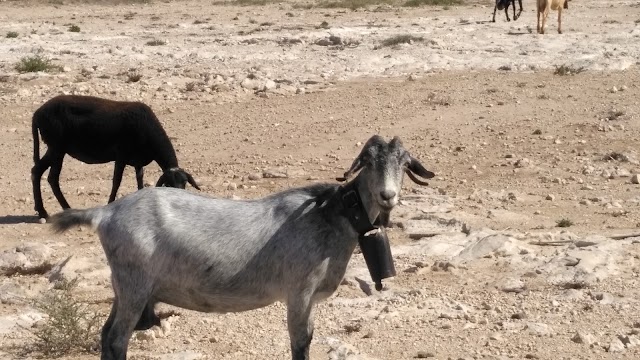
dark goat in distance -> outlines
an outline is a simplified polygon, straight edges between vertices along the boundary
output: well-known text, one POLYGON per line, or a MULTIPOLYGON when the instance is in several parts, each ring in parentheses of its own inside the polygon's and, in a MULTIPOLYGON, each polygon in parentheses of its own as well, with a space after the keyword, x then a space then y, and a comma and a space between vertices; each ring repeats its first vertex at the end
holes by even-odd
POLYGON ((70 207, 59 187, 59 179, 65 153, 86 164, 97 164, 115 161, 113 181, 109 203, 115 200, 126 165, 133 166, 135 170, 138 189, 143 188, 143 167, 156 160, 163 172, 156 186, 165 186, 185 189, 187 181, 198 190, 199 188, 192 176, 178 166, 177 158, 172 144, 161 124, 149 106, 139 102, 114 101, 90 96, 62 95, 51 99, 35 111, 32 120, 32 131, 34 146, 32 176, 35 210, 41 218, 49 217, 44 207, 41 192, 41 178, 46 169, 51 168, 48 177, 53 193, 64 210, 70 207), (38 130, 48 148, 45 154, 40 158, 38 130))
POLYGON ((519 4, 519 11, 517 15, 516 13, 515 4, 515 0, 496 0, 493 16, 492 22, 495 22, 495 19, 497 10, 505 10, 505 13, 507 21, 511 21, 508 14, 508 9, 511 4, 513 11, 514 22, 518 19, 522 12, 523 11, 522 0, 518 0, 519 4))

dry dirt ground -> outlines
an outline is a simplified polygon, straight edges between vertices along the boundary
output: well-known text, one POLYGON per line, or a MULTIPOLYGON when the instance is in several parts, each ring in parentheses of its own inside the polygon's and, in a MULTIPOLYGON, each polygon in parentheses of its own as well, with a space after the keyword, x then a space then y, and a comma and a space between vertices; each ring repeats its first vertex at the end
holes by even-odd
MULTIPOLYGON (((527 0, 521 19, 507 23, 502 12, 490 23, 493 8, 487 0, 461 6, 408 8, 383 5, 364 10, 307 8, 291 1, 254 7, 189 1, 154 2, 149 4, 101 4, 0 2, 0 266, 22 250, 22 265, 57 264, 73 254, 71 261, 53 270, 58 276, 81 279, 74 296, 105 314, 112 298, 106 264, 96 237, 86 228, 55 236, 35 217, 30 180, 32 161, 31 113, 46 100, 60 93, 88 94, 123 100, 142 100, 155 110, 174 142, 180 162, 211 196, 253 198, 316 181, 331 181, 345 170, 370 135, 400 136, 411 153, 437 175, 425 190, 407 181, 390 230, 399 276, 386 282, 385 291, 371 293, 369 277, 360 254, 355 254, 344 282, 335 295, 317 307, 312 359, 601 359, 640 358, 639 258, 640 232, 639 159, 640 9, 635 1, 572 0, 563 18, 564 34, 556 34, 555 14, 551 14, 546 36, 536 35, 534 3, 527 0), (36 55, 50 59, 61 72, 18 74, 14 66, 23 57, 36 55), (414 36, 412 43, 386 46, 383 41, 398 35, 414 36), (559 65, 584 71, 574 75, 553 74, 559 65), (81 32, 68 32, 70 25, 78 25, 81 32), (564 218, 571 227, 556 226, 564 218), (15 30, 17 38, 4 37, 15 30)), ((158 328, 135 335, 130 345, 131 359, 289 359, 284 305, 278 303, 263 309, 239 314, 203 314, 162 306, 177 311, 158 328)), ((0 358, 14 359, 39 356, 22 352, 34 342, 31 326, 45 320, 29 303, 52 287, 47 274, 0 276, 0 358)), ((82 208, 106 203, 113 165, 86 165, 67 157, 62 171, 61 186, 72 206, 82 208)), ((46 208, 53 214, 60 209, 45 179, 42 184, 46 208)), ((134 171, 127 169, 119 196, 135 191, 134 171)), ((154 163, 147 168, 145 182, 154 184, 160 172, 154 163)), ((64 359, 97 358, 97 354, 73 353, 64 359)))

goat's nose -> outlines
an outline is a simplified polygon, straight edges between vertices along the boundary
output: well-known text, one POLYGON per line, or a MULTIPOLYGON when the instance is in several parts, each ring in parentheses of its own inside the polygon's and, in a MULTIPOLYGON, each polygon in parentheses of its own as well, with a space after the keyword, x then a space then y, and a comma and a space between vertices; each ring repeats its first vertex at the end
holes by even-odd
POLYGON ((383 200, 389 200, 393 198, 396 194, 396 192, 392 190, 384 190, 380 192, 380 195, 383 200))

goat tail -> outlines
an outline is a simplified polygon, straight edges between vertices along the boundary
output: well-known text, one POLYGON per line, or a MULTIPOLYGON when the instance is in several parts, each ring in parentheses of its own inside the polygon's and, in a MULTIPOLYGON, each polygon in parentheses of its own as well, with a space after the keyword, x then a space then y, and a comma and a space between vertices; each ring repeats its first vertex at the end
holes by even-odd
POLYGON ((54 232, 57 233, 61 233, 66 231, 75 226, 82 225, 90 225, 95 228, 99 223, 101 218, 99 209, 88 209, 84 210, 78 209, 67 209, 62 212, 53 215, 47 219, 47 222, 51 224, 54 232))
POLYGON ((39 162, 40 158, 40 154, 39 130, 37 122, 35 116, 34 117, 32 121, 32 132, 34 148, 33 157, 34 163, 36 164, 39 162))

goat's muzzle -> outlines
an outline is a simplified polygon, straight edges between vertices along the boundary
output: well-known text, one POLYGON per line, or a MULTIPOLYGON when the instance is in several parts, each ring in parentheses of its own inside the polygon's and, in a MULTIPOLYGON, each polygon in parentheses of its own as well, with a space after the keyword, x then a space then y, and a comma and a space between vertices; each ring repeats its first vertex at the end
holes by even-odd
POLYGON ((387 278, 396 276, 396 272, 388 238, 383 227, 379 231, 371 235, 361 235, 359 238, 359 244, 371 277, 374 283, 377 291, 382 291, 382 284, 381 280, 387 278))

